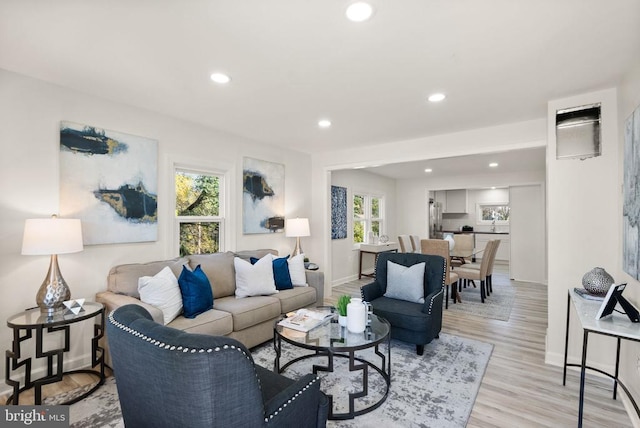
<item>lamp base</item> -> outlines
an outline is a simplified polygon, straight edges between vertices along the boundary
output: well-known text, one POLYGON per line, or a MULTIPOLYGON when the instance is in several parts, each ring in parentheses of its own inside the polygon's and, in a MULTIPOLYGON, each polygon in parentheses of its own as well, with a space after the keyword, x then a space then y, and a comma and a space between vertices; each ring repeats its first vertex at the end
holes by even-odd
POLYGON ((292 253, 291 252, 291 257, 294 257, 298 255, 303 253, 300 242, 300 237, 296 237, 296 245, 292 253))
POLYGON ((36 302, 42 313, 50 316, 65 310, 63 302, 70 299, 71 295, 70 290, 60 271, 57 259, 57 255, 51 255, 51 259, 48 273, 38 291, 36 297, 36 302))

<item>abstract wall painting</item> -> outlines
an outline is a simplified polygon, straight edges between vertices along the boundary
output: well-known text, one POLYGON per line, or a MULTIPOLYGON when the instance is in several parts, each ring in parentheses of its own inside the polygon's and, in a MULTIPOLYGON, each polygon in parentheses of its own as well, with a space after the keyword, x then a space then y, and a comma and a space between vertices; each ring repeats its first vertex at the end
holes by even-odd
POLYGON ((635 110, 625 123, 624 162, 623 207, 623 270, 637 280, 640 279, 640 182, 638 178, 640 174, 640 105, 635 110))
POLYGON ((84 244, 89 245, 157 241, 157 178, 158 144, 156 140, 64 121, 60 124, 60 212, 63 216, 82 219, 84 244))
POLYGON ((243 163, 243 234, 259 234, 279 232, 284 231, 284 165, 276 163, 245 157, 243 163))
POLYGON ((345 239, 347 236, 347 188, 331 185, 331 239, 345 239))

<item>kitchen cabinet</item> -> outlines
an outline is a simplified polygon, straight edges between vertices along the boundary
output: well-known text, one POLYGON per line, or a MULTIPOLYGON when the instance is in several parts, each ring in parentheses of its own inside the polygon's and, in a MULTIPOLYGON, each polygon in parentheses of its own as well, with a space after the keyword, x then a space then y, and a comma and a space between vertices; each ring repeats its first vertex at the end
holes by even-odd
MULTIPOLYGON (((476 251, 484 250, 488 241, 498 239, 501 241, 496 254, 496 260, 503 261, 510 261, 510 234, 488 234, 476 233, 475 236, 476 247, 476 251)), ((480 253, 477 257, 481 259, 484 253, 480 253)))
POLYGON ((463 213, 467 213, 467 189, 459 189, 457 190, 451 190, 435 191, 435 201, 441 203, 443 214, 452 213, 458 214, 463 213))

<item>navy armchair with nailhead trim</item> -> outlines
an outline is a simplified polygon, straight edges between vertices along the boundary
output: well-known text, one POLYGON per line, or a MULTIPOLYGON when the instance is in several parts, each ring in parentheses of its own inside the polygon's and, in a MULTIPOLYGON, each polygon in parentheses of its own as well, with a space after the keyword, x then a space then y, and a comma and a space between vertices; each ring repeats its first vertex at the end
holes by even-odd
POLYGON ((107 330, 117 388, 125 426, 138 428, 215 427, 325 427, 328 413, 328 399, 320 390, 320 379, 311 373, 295 381, 256 365, 246 347, 230 337, 191 334, 156 323, 145 309, 137 305, 126 305, 115 310, 108 317, 107 330))
POLYGON ((376 261, 375 281, 360 288, 363 300, 372 304, 374 313, 386 319, 391 324, 391 337, 406 342, 416 344, 417 355, 423 355, 424 345, 439 337, 442 326, 443 304, 443 298, 445 283, 446 265, 443 257, 439 256, 413 253, 380 253, 376 261), (417 303, 391 298, 384 296, 387 286, 387 260, 405 266, 411 266, 425 261, 424 286, 424 303, 417 303))

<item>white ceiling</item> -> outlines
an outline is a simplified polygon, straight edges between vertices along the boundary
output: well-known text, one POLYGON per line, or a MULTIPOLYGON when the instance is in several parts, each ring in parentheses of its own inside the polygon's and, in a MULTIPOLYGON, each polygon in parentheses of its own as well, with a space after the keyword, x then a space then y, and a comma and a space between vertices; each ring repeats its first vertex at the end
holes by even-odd
POLYGON ((188 120, 255 140, 312 153, 396 141, 545 117, 547 100, 614 86, 638 59, 640 48, 640 0, 370 0, 376 11, 372 20, 358 24, 345 20, 344 11, 350 1, 326 0, 55 0, 0 0, 0 67, 92 94, 188 120), (234 80, 223 88, 208 80, 213 71, 226 71, 234 80), (426 102, 427 95, 438 90, 447 93, 447 99, 438 105, 426 102), (325 131, 316 126, 318 118, 329 117, 334 125, 325 131))
POLYGON ((415 161, 368 167, 364 170, 372 173, 396 179, 410 179, 414 178, 435 179, 466 176, 492 175, 531 172, 544 172, 546 168, 546 147, 526 149, 505 152, 453 157, 437 159, 415 161), (498 167, 490 167, 489 163, 498 163, 498 167), (433 172, 426 173, 425 168, 430 168, 433 172))

